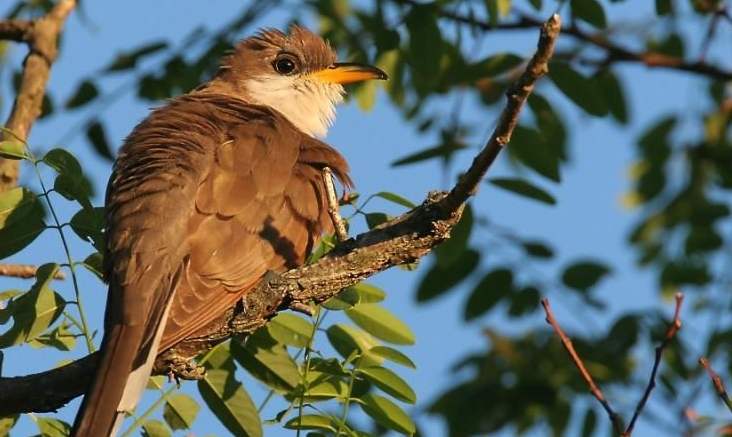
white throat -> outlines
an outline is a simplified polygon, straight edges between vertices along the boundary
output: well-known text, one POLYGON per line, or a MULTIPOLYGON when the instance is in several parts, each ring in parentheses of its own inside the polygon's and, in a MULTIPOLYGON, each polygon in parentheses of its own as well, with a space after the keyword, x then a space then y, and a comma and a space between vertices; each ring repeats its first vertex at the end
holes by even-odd
POLYGON ((278 76, 261 76, 244 81, 244 86, 250 99, 255 103, 271 107, 281 113, 300 130, 311 136, 324 137, 335 118, 335 106, 343 100, 344 89, 341 85, 326 83, 303 76, 278 76))

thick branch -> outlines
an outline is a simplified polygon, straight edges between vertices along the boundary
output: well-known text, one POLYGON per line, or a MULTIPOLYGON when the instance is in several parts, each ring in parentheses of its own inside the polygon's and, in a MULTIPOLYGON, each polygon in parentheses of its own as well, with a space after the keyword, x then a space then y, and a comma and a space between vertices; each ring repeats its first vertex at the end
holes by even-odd
MULTIPOLYGON (((5 126, 23 141, 27 140, 31 127, 40 114, 47 81, 49 77, 51 66, 57 55, 57 46, 58 38, 67 17, 76 4, 75 0, 60 0, 49 13, 31 24, 20 22, 7 21, 2 23, 8 27, 10 36, 22 36, 21 40, 26 41, 29 46, 29 52, 24 62, 20 86, 10 115, 5 126)), ((6 191, 17 184, 19 173, 19 161, 0 159, 0 192, 6 191)), ((4 26, 0 25, 0 38, 1 32, 4 26)))
MULTIPOLYGON (((330 252, 315 263, 288 271, 280 275, 269 274, 233 308, 192 337, 159 355, 155 367, 155 373, 167 373, 172 371, 182 377, 198 374, 187 360, 234 335, 248 334, 262 326, 278 312, 303 303, 325 301, 343 289, 390 267, 413 262, 425 255, 434 247, 448 238, 451 230, 459 220, 466 200, 475 192, 483 176, 503 146, 507 143, 516 124, 521 108, 536 82, 546 71, 560 27, 560 16, 554 15, 547 22, 542 31, 536 54, 532 57, 523 73, 507 95, 508 101, 494 132, 469 169, 450 193, 431 193, 423 204, 409 212, 352 239, 340 243, 330 252)), ((73 397, 83 393, 96 367, 96 353, 59 369, 22 377, 0 378, 0 416, 31 411, 46 411, 60 407, 73 397), (37 389, 43 391, 43 397, 27 396, 37 389)))

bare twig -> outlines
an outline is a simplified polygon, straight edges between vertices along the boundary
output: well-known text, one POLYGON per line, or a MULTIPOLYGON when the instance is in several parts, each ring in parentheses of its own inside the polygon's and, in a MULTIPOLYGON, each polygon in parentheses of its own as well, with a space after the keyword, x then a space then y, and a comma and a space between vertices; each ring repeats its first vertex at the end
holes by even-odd
MULTIPOLYGON (((76 0, 60 0, 47 14, 31 24, 20 22, 4 22, 8 32, 8 36, 15 36, 28 43, 29 47, 29 52, 25 59, 19 89, 11 112, 5 126, 23 141, 27 140, 31 127, 40 114, 47 81, 49 77, 51 65, 56 59, 58 38, 66 19, 76 4, 76 0)), ((0 159, 0 192, 13 188, 17 183, 19 172, 19 161, 0 159)))
POLYGON ((661 360, 663 352, 681 327, 682 323, 680 317, 680 313, 684 298, 683 293, 675 293, 675 304, 674 317, 672 323, 668 326, 662 342, 655 348, 655 357, 654 362, 649 380, 645 390, 635 409, 633 416, 622 436, 630 436, 634 428, 636 422, 656 384, 655 379, 661 360))
POLYGON ((348 236, 345 223, 339 212, 339 205, 337 196, 335 191, 332 170, 327 166, 322 169, 322 176, 326 190, 328 208, 328 212, 332 221, 337 239, 342 242, 348 239, 348 236))
MULTIPOLYGON (((247 335, 262 326, 279 311, 298 303, 323 302, 336 294, 342 289, 393 266, 414 262, 449 237, 451 230, 460 219, 465 200, 474 192, 482 177, 516 126, 519 112, 535 83, 546 71, 560 27, 560 16, 554 15, 547 21, 542 32, 536 53, 515 85, 507 95, 508 101, 495 131, 468 171, 450 193, 430 193, 422 205, 367 232, 338 244, 334 249, 313 264, 300 267, 278 275, 268 275, 236 306, 194 335, 158 356, 155 365, 156 374, 165 374, 182 363, 234 335, 247 335)), ((94 353, 63 367, 33 375, 0 379, 0 416, 31 411, 49 411, 60 407, 84 391, 90 380, 98 361, 98 353, 94 353), (27 396, 37 392, 39 396, 27 396)))
MULTIPOLYGON (((17 264, 0 264, 0 276, 5 277, 13 277, 27 279, 34 278, 37 270, 37 267, 33 265, 17 264)), ((62 280, 65 279, 65 274, 60 270, 54 275, 54 279, 62 280)))
POLYGON ((732 401, 729 396, 726 390, 724 383, 719 374, 714 371, 706 357, 699 358, 699 363, 706 371, 709 377, 713 384, 715 390, 717 394, 722 400, 729 410, 732 412, 732 401))
POLYGON ((584 365, 582 360, 574 349, 572 342, 564 332, 555 318, 548 299, 544 298, 541 302, 545 311, 547 323, 551 325, 555 332, 559 337, 564 347, 575 365, 578 369, 583 379, 588 386, 591 393, 600 403, 605 410, 609 417, 616 433, 623 434, 623 427, 622 420, 618 414, 614 411, 601 390, 594 381, 591 375, 584 365))
POLYGON ((559 14, 554 14, 542 25, 540 37, 536 52, 527 65, 524 71, 507 91, 507 103, 502 112, 495 130, 481 152, 474 159, 468 171, 460 177, 458 182, 443 201, 446 208, 451 209, 464 202, 473 195, 488 169, 500 152, 509 142, 514 129, 518 122, 520 112, 526 100, 531 93, 538 79, 548 72, 548 63, 554 52, 555 43, 561 28, 561 20, 559 14))

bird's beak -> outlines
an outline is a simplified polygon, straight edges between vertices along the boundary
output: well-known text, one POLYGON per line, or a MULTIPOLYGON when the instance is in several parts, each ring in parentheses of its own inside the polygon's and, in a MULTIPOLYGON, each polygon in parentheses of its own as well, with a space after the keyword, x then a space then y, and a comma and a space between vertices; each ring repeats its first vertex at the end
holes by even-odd
POLYGON ((388 79, 387 74, 378 68, 368 65, 356 63, 335 63, 330 66, 322 70, 313 73, 312 76, 321 81, 328 83, 346 84, 375 79, 382 80, 388 79))

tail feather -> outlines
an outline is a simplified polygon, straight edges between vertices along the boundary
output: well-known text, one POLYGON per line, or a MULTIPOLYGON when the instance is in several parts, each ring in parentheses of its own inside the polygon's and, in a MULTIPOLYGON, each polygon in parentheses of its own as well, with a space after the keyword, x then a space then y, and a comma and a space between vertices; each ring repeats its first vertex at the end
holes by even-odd
POLYGON ((93 384, 89 392, 85 396, 76 418, 72 432, 74 437, 102 437, 114 435, 115 428, 119 426, 125 412, 120 410, 120 400, 124 398, 129 376, 133 370, 133 363, 137 357, 144 333, 144 326, 114 325, 106 333, 101 347, 103 355, 93 384))

